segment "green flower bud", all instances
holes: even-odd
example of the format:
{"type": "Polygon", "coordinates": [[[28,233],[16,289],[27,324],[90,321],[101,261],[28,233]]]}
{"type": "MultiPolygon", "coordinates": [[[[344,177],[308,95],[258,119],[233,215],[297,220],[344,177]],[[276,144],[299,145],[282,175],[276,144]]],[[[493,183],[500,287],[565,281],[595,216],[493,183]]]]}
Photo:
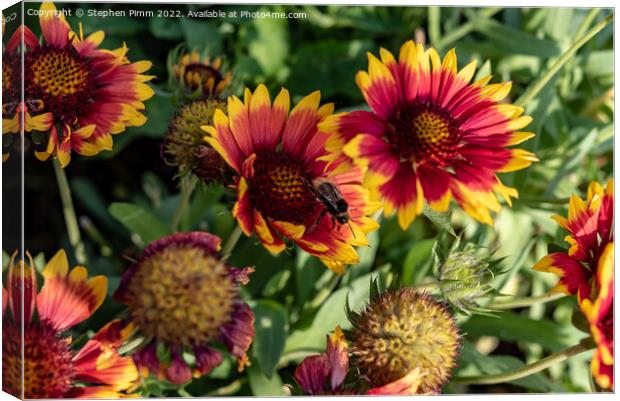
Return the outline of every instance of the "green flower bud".
{"type": "Polygon", "coordinates": [[[230,170],[222,157],[202,139],[207,133],[200,127],[213,124],[213,118],[216,109],[226,110],[226,102],[218,99],[204,99],[191,102],[180,107],[170,123],[162,147],[162,156],[167,163],[178,167],[181,174],[191,172],[207,183],[225,183],[230,170]]]}
{"type": "Polygon", "coordinates": [[[474,312],[489,312],[479,307],[477,300],[482,297],[495,290],[491,284],[496,275],[494,268],[496,262],[492,261],[486,256],[481,256],[478,247],[472,244],[467,244],[462,250],[458,250],[458,243],[451,251],[444,261],[440,262],[439,273],[440,289],[445,300],[451,305],[461,312],[468,314],[474,312]]]}

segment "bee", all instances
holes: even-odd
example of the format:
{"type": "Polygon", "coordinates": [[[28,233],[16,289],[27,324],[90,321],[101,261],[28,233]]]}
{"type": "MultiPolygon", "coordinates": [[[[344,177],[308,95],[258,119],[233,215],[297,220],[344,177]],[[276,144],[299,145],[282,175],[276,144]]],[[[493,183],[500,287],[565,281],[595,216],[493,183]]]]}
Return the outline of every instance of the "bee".
{"type": "Polygon", "coordinates": [[[315,224],[318,224],[325,214],[329,213],[332,219],[333,229],[337,223],[342,225],[347,223],[353,234],[353,230],[350,224],[349,207],[348,203],[343,197],[340,191],[336,185],[325,178],[317,178],[308,187],[311,192],[313,193],[317,200],[321,202],[325,207],[321,212],[315,224]]]}

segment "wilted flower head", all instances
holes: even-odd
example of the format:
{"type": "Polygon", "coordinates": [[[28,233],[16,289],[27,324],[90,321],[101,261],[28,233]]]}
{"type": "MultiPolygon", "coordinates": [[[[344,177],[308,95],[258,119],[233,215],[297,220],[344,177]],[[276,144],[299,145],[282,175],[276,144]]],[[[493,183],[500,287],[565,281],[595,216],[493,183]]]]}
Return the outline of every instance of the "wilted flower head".
{"type": "Polygon", "coordinates": [[[20,398],[117,398],[137,380],[138,372],[130,357],[120,357],[118,349],[132,331],[132,326],[121,326],[119,321],[110,322],[78,349],[74,349],[68,330],[91,316],[101,305],[106,295],[107,279],[103,276],[89,277],[86,268],[78,266],[69,271],[66,253],[61,249],[47,264],[43,270],[44,283],[38,294],[35,269],[31,259],[29,264],[22,262],[15,264],[11,261],[8,274],[8,291],[3,288],[2,379],[3,391],[20,398]]]}
{"type": "Polygon", "coordinates": [[[331,336],[327,336],[326,352],[319,355],[311,356],[304,359],[295,370],[294,376],[301,389],[307,394],[312,395],[345,394],[353,394],[342,387],[349,368],[348,345],[342,330],[338,325],[331,336]]]}
{"type": "Polygon", "coordinates": [[[570,196],[567,218],[557,215],[552,217],[570,234],[564,238],[569,245],[567,252],[555,252],[545,256],[533,266],[536,270],[553,273],[561,277],[551,292],[560,292],[570,295],[576,295],[581,310],[586,318],[593,336],[598,346],[592,360],[592,373],[596,381],[602,388],[613,389],[613,216],[614,195],[613,180],[609,180],[605,187],[594,181],[589,185],[586,200],[582,199],[575,195],[570,196]]]}
{"type": "Polygon", "coordinates": [[[174,84],[178,85],[184,94],[193,97],[201,97],[201,98],[218,96],[230,85],[232,78],[232,74],[223,64],[222,58],[218,57],[212,60],[207,56],[202,56],[198,51],[194,51],[187,53],[179,53],[178,51],[171,54],[172,62],[172,68],[171,75],[174,84]]]}
{"type": "Polygon", "coordinates": [[[221,156],[203,140],[204,132],[200,126],[213,124],[213,117],[216,109],[226,110],[226,102],[218,99],[202,99],[191,102],[180,107],[170,122],[161,150],[164,160],[171,165],[178,167],[181,174],[191,172],[207,183],[223,183],[227,181],[232,171],[221,156]]]}
{"type": "Polygon", "coordinates": [[[432,393],[439,392],[442,386],[448,379],[456,361],[460,340],[455,321],[446,306],[436,301],[427,293],[419,292],[410,288],[391,289],[381,294],[371,291],[371,301],[361,313],[350,313],[350,318],[353,328],[350,332],[352,364],[368,382],[370,387],[406,393],[432,393]]]}
{"type": "Polygon", "coordinates": [[[142,374],[147,375],[151,372],[174,383],[185,383],[195,376],[205,375],[222,362],[222,355],[212,346],[216,342],[223,344],[239,360],[239,370],[249,363],[246,353],[254,337],[254,317],[248,305],[239,298],[239,286],[247,283],[251,268],[235,269],[228,266],[219,258],[220,239],[212,234],[200,232],[174,234],[151,243],[143,252],[139,260],[126,271],[114,296],[128,306],[129,320],[148,341],[145,347],[132,355],[142,374]],[[185,361],[183,353],[194,354],[195,362],[185,361]]]}

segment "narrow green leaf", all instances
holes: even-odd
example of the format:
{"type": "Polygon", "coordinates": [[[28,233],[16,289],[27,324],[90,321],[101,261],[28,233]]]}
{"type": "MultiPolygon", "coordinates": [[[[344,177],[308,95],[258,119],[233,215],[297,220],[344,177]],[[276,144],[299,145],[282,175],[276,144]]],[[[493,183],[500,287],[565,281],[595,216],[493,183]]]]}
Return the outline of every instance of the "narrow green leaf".
{"type": "MultiPolygon", "coordinates": [[[[469,342],[465,340],[460,351],[460,359],[458,364],[463,370],[467,369],[467,375],[500,374],[504,372],[512,371],[524,366],[524,362],[513,356],[506,355],[488,356],[481,353],[469,342]]],[[[515,380],[511,382],[529,389],[541,392],[549,392],[566,391],[566,389],[550,380],[543,373],[537,373],[521,379],[515,380]]],[[[457,370],[457,377],[460,375],[457,370]]]]}
{"type": "Polygon", "coordinates": [[[557,352],[569,346],[577,344],[585,335],[572,326],[564,326],[554,322],[546,320],[537,320],[521,315],[509,312],[504,312],[497,318],[478,315],[471,316],[462,326],[462,331],[468,333],[469,336],[496,336],[505,341],[520,341],[540,344],[544,348],[553,352],[557,352]]]}
{"type": "Polygon", "coordinates": [[[151,242],[163,237],[169,233],[165,225],[152,214],[141,207],[128,203],[112,203],[109,208],[109,212],[119,221],[132,233],[132,237],[139,246],[144,246],[151,242]]]}
{"type": "Polygon", "coordinates": [[[428,239],[426,240],[416,241],[408,252],[403,263],[402,276],[401,280],[404,286],[408,286],[418,283],[422,277],[423,278],[430,268],[432,260],[432,250],[436,239],[428,239]]]}
{"type": "Polygon", "coordinates": [[[262,371],[268,378],[272,378],[277,364],[283,351],[288,331],[287,313],[284,307],[274,301],[262,300],[257,302],[253,309],[255,316],[255,337],[253,347],[253,351],[260,364],[262,371]]]}
{"type": "Polygon", "coordinates": [[[261,396],[265,397],[274,396],[282,396],[287,395],[284,390],[282,381],[279,375],[276,373],[270,378],[266,376],[260,366],[254,363],[247,369],[247,375],[251,391],[254,396],[261,396]]]}
{"type": "Polygon", "coordinates": [[[507,53],[512,53],[525,54],[548,58],[559,54],[560,50],[557,44],[548,40],[538,38],[526,32],[506,26],[494,20],[488,19],[479,19],[474,22],[474,29],[479,32],[485,35],[503,49],[507,53]]]}

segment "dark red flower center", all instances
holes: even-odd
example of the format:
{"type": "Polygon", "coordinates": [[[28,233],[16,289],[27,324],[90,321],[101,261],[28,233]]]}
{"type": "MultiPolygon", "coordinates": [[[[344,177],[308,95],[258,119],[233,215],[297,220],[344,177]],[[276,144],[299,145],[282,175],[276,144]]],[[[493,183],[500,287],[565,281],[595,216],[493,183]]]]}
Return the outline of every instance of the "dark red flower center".
{"type": "Polygon", "coordinates": [[[3,390],[15,396],[20,398],[23,384],[24,398],[64,398],[74,382],[75,372],[72,360],[73,356],[66,338],[60,337],[58,332],[45,322],[39,323],[32,323],[24,332],[24,357],[22,361],[22,352],[20,331],[13,322],[5,318],[3,322],[3,331],[2,374],[3,390]],[[22,381],[22,365],[24,374],[22,381]]]}
{"type": "Polygon", "coordinates": [[[13,101],[17,101],[19,94],[19,83],[20,73],[19,58],[15,56],[4,53],[2,63],[2,90],[4,102],[13,101]]]}
{"type": "Polygon", "coordinates": [[[185,84],[190,90],[195,91],[203,87],[208,92],[213,92],[223,77],[220,71],[208,65],[197,63],[193,63],[185,66],[184,79],[185,84]]]}
{"type": "Polygon", "coordinates": [[[457,156],[457,146],[460,140],[460,132],[457,124],[446,111],[433,104],[425,102],[414,102],[399,109],[388,121],[388,128],[385,137],[388,143],[392,144],[396,153],[404,160],[412,160],[419,164],[433,164],[444,166],[457,156]]]}
{"type": "Polygon", "coordinates": [[[289,222],[295,224],[304,224],[315,215],[320,204],[311,190],[313,178],[311,173],[304,170],[302,161],[294,160],[285,154],[278,152],[264,152],[258,154],[253,166],[254,174],[249,183],[249,195],[256,209],[266,217],[276,220],[289,222]]]}
{"type": "Polygon", "coordinates": [[[73,124],[78,116],[94,101],[93,96],[95,85],[93,74],[89,62],[76,51],[72,46],[68,45],[65,49],[47,46],[42,46],[26,54],[25,61],[25,95],[27,99],[42,101],[46,109],[52,112],[55,117],[69,124],[73,124]]]}

